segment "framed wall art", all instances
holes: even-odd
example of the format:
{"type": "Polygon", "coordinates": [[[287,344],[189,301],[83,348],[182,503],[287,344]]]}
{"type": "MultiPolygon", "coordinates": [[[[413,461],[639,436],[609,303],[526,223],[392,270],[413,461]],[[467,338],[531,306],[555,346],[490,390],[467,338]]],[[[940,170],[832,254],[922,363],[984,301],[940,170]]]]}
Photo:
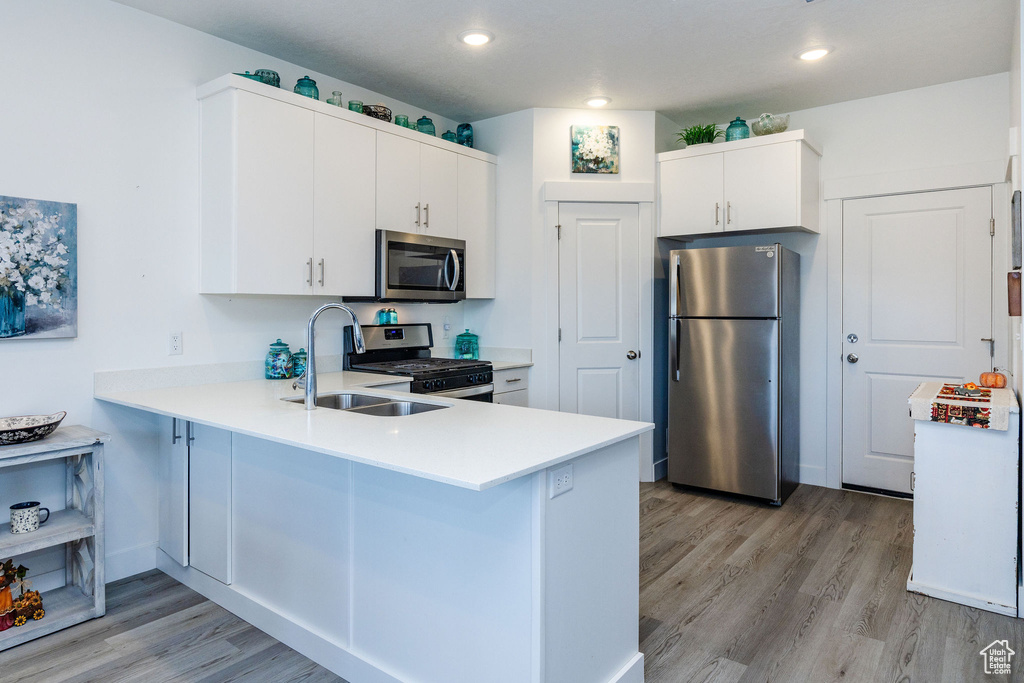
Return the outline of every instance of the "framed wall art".
{"type": "Polygon", "coordinates": [[[573,125],[571,129],[571,157],[572,173],[619,174],[619,126],[577,126],[573,125]]]}

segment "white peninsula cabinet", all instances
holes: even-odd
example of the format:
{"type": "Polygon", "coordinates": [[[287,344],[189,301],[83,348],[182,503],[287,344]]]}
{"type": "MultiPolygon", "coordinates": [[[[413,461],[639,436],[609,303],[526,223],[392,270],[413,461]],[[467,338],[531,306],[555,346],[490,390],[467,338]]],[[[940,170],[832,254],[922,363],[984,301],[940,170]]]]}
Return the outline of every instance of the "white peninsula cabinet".
{"type": "Polygon", "coordinates": [[[806,137],[801,130],[718,144],[700,145],[658,154],[659,237],[697,236],[731,232],[769,232],[793,230],[819,233],[819,151],[806,137]]]}
{"type": "Polygon", "coordinates": [[[197,88],[201,117],[200,293],[214,294],[267,294],[369,297],[375,295],[375,228],[467,239],[469,298],[494,297],[495,157],[235,75],[228,75],[197,88]]]}

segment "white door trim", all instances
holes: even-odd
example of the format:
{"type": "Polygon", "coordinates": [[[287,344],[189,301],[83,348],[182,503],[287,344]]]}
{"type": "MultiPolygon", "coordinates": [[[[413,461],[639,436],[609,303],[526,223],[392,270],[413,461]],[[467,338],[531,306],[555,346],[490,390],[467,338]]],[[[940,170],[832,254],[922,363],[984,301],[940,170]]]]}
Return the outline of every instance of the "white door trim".
{"type": "MultiPolygon", "coordinates": [[[[843,350],[842,335],[843,313],[842,307],[843,279],[843,200],[864,198],[859,195],[832,197],[824,201],[825,230],[823,235],[827,240],[827,287],[826,402],[826,486],[837,489],[842,488],[842,452],[843,350]]],[[[1010,192],[1007,182],[981,181],[986,176],[978,173],[980,164],[957,167],[961,173],[943,175],[948,179],[957,178],[966,184],[954,186],[933,187],[905,190],[901,188],[914,186],[914,179],[919,177],[919,172],[909,172],[900,176],[892,174],[865,177],[864,182],[855,187],[851,184],[848,189],[853,190],[871,186],[876,189],[889,180],[893,187],[902,189],[887,192],[879,191],[869,196],[883,196],[915,192],[949,190],[986,185],[992,188],[993,213],[996,234],[993,244],[993,276],[992,318],[993,332],[1003,329],[1009,342],[1009,329],[1006,302],[1005,274],[1009,269],[1009,202],[1010,192]],[[867,181],[874,177],[873,185],[867,181]]],[[[1002,354],[1008,358],[1005,347],[1002,354]]]]}
{"type": "MultiPolygon", "coordinates": [[[[654,261],[657,257],[653,197],[653,188],[648,199],[643,201],[607,201],[607,189],[613,185],[604,183],[588,183],[604,186],[603,199],[587,200],[592,203],[614,203],[639,204],[639,223],[640,335],[640,421],[654,422],[653,369],[653,349],[654,315],[653,307],[654,261]]],[[[545,405],[558,407],[560,369],[558,338],[559,317],[558,302],[559,297],[558,244],[555,227],[558,223],[558,201],[544,201],[544,216],[546,255],[544,267],[546,295],[544,353],[553,368],[547,374],[542,389],[548,398],[545,405]]],[[[647,482],[654,480],[653,432],[646,432],[640,436],[639,480],[647,482]]],[[[537,386],[531,377],[531,391],[537,386]]],[[[629,185],[647,185],[642,182],[629,185]]]]}

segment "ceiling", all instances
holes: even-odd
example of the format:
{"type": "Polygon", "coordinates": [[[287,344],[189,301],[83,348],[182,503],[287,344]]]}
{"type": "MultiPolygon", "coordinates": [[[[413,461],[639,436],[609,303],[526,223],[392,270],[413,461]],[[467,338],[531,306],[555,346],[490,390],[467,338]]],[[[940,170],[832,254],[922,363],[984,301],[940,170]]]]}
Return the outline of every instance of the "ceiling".
{"type": "Polygon", "coordinates": [[[599,93],[612,97],[611,109],[656,110],[682,125],[756,115],[763,111],[784,112],[990,74],[1009,70],[1014,11],[1011,0],[728,0],[714,2],[687,0],[394,0],[117,0],[130,6],[461,121],[473,121],[533,107],[580,108],[587,97],[599,93]],[[470,28],[483,28],[496,34],[492,44],[475,49],[458,42],[458,33],[470,28]],[[802,62],[793,56],[807,46],[832,45],[834,53],[817,62],[802,62]]]}

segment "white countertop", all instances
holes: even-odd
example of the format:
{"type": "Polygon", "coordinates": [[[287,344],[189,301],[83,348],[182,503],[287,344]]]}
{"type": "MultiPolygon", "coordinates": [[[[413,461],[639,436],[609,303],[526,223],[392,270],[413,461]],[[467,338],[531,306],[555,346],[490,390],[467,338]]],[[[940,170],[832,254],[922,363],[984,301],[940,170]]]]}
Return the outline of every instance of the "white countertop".
{"type": "Polygon", "coordinates": [[[532,367],[533,363],[529,361],[491,361],[493,371],[498,371],[528,367],[532,367]]]}
{"type": "Polygon", "coordinates": [[[307,412],[302,404],[281,401],[280,397],[301,396],[301,391],[291,390],[292,381],[259,380],[126,391],[95,391],[97,399],[227,430],[473,490],[484,490],[653,429],[653,424],[453,399],[442,399],[372,388],[404,381],[397,377],[355,372],[321,373],[318,378],[319,394],[355,389],[363,393],[451,406],[445,409],[398,417],[382,417],[322,408],[307,412]]]}

